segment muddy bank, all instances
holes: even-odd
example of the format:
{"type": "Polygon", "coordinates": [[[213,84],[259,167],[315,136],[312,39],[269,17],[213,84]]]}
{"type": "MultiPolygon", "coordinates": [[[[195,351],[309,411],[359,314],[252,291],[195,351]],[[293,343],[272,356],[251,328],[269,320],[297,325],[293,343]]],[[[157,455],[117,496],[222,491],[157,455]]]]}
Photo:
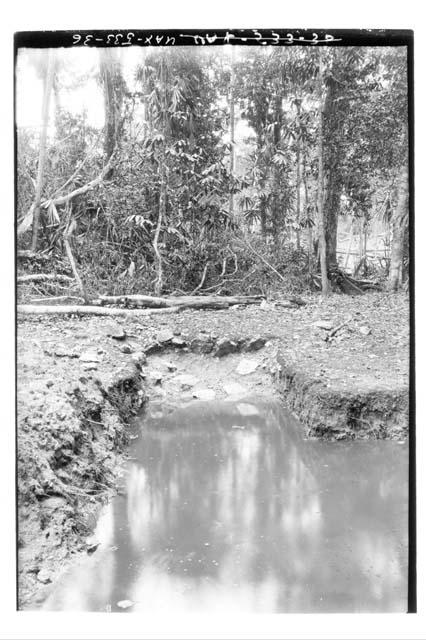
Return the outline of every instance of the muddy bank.
{"type": "Polygon", "coordinates": [[[407,435],[408,375],[408,328],[400,318],[408,313],[407,300],[401,296],[365,296],[356,300],[340,296],[329,300],[326,307],[316,298],[305,309],[235,308],[223,311],[186,311],[175,316],[118,320],[112,324],[100,318],[29,318],[18,324],[18,437],[19,595],[21,609],[43,601],[57,578],[75,556],[95,551],[85,541],[93,528],[99,507],[114,493],[129,431],[126,425],[150,396],[150,409],[168,402],[189,403],[196,399],[239,398],[248,393],[270,398],[280,392],[285,402],[307,428],[310,435],[331,439],[356,438],[402,438],[407,435]],[[330,341],[323,340],[330,327],[338,325],[350,314],[354,319],[330,341]]]}
{"type": "Polygon", "coordinates": [[[355,439],[403,439],[408,437],[409,422],[408,417],[408,394],[406,388],[390,390],[385,388],[375,388],[372,392],[366,384],[365,389],[356,388],[352,390],[345,385],[336,385],[332,388],[320,378],[316,378],[287,364],[285,356],[279,354],[277,358],[279,387],[284,403],[299,419],[304,426],[308,437],[317,437],[330,440],[355,439]]]}
{"type": "MultiPolygon", "coordinates": [[[[94,380],[81,376],[58,389],[56,393],[30,390],[31,405],[25,415],[22,405],[19,416],[17,470],[18,474],[18,540],[19,570],[18,583],[20,608],[44,600],[52,584],[78,552],[92,552],[84,542],[95,524],[100,507],[115,493],[116,472],[128,439],[125,424],[140,408],[145,400],[140,374],[136,363],[118,368],[112,375],[101,375],[94,380]]],[[[53,380],[47,380],[47,390],[53,387],[53,380]]]]}

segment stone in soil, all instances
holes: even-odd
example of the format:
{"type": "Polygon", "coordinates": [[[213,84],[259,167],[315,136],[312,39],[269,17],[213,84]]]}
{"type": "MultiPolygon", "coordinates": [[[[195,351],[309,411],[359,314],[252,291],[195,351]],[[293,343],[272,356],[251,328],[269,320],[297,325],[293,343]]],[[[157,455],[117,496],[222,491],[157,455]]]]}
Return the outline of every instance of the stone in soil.
{"type": "Polygon", "coordinates": [[[236,372],[240,375],[247,375],[252,373],[255,371],[259,364],[259,362],[255,360],[251,359],[245,359],[241,360],[237,367],[236,372]]]}
{"type": "Polygon", "coordinates": [[[134,349],[131,345],[127,344],[126,344],[121,347],[122,354],[123,353],[125,354],[129,354],[133,353],[134,349]]]}
{"type": "Polygon", "coordinates": [[[245,345],[244,346],[243,350],[248,352],[255,351],[256,351],[264,347],[267,341],[267,339],[262,337],[257,337],[249,339],[248,339],[245,345]]]}
{"type": "Polygon", "coordinates": [[[94,351],[84,351],[80,356],[80,360],[83,362],[97,362],[97,363],[101,362],[101,359],[98,354],[94,351]]]}
{"type": "Polygon", "coordinates": [[[313,326],[324,330],[329,331],[333,329],[333,325],[331,322],[324,320],[320,320],[313,323],[313,326]]]}
{"type": "MultiPolygon", "coordinates": [[[[76,358],[78,357],[78,353],[77,353],[73,350],[68,348],[64,345],[58,345],[54,350],[54,355],[58,357],[63,357],[76,358]]],[[[48,353],[47,351],[48,355],[50,355],[49,351],[48,353]]]]}
{"type": "Polygon", "coordinates": [[[132,359],[135,364],[139,366],[145,365],[147,361],[147,358],[145,352],[141,351],[137,351],[132,354],[132,359]]]}
{"type": "Polygon", "coordinates": [[[151,371],[149,374],[149,378],[152,383],[155,384],[161,384],[163,376],[161,372],[157,371],[151,371]]]}
{"type": "Polygon", "coordinates": [[[173,331],[169,330],[162,330],[157,333],[157,342],[161,344],[161,345],[165,345],[171,343],[174,337],[173,331]]]}
{"type": "Polygon", "coordinates": [[[112,325],[108,325],[105,331],[105,334],[110,337],[116,340],[125,340],[127,334],[123,327],[117,324],[110,324],[112,325]]]}
{"type": "Polygon", "coordinates": [[[206,388],[204,389],[199,389],[194,391],[193,393],[193,397],[203,401],[209,401],[215,399],[216,395],[214,390],[212,389],[206,388]]]}
{"type": "Polygon", "coordinates": [[[360,334],[364,336],[369,336],[367,335],[371,334],[371,328],[370,328],[367,326],[361,326],[359,329],[360,334]]]}
{"type": "Polygon", "coordinates": [[[52,576],[51,572],[46,569],[42,569],[38,572],[37,576],[37,580],[42,583],[45,584],[52,582],[52,576]]]}
{"type": "Polygon", "coordinates": [[[240,384],[236,382],[230,382],[232,383],[227,383],[222,385],[222,387],[225,393],[229,396],[242,396],[247,394],[247,389],[243,386],[240,384]]]}
{"type": "Polygon", "coordinates": [[[229,354],[237,352],[238,348],[238,343],[235,341],[228,338],[222,338],[217,341],[216,348],[214,351],[213,355],[217,357],[222,357],[229,354]]]}
{"type": "Polygon", "coordinates": [[[175,382],[179,384],[182,390],[186,391],[190,389],[196,385],[198,381],[199,380],[195,377],[188,374],[183,374],[178,376],[177,376],[172,380],[175,382]]]}
{"type": "Polygon", "coordinates": [[[213,350],[215,342],[212,336],[208,335],[209,334],[200,333],[197,337],[192,340],[190,344],[190,348],[193,353],[204,354],[208,354],[213,350]]]}

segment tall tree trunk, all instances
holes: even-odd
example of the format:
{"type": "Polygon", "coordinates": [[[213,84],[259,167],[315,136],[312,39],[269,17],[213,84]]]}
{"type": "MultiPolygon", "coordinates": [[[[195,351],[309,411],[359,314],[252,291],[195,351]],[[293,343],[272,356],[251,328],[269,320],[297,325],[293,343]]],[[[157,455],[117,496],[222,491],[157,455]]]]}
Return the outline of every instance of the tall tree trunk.
{"type": "Polygon", "coordinates": [[[54,75],[53,79],[52,88],[54,99],[54,113],[55,129],[59,126],[60,122],[60,118],[62,109],[61,100],[61,95],[57,71],[57,64],[55,64],[54,75]]]}
{"type": "Polygon", "coordinates": [[[392,221],[392,238],[391,257],[389,275],[388,286],[391,291],[396,291],[401,287],[403,278],[403,264],[405,245],[407,244],[408,234],[409,197],[408,178],[408,166],[406,163],[401,169],[398,181],[398,198],[392,221]]]}
{"type": "Polygon", "coordinates": [[[313,265],[313,257],[314,253],[313,240],[313,231],[311,221],[309,217],[309,203],[308,182],[306,169],[307,165],[307,157],[306,144],[303,144],[302,149],[303,160],[302,171],[302,181],[304,189],[304,203],[303,207],[304,213],[304,217],[306,221],[307,226],[308,244],[308,271],[310,275],[312,273],[313,265]]]}
{"type": "Polygon", "coordinates": [[[300,119],[300,109],[301,103],[300,99],[296,100],[297,116],[297,125],[298,133],[297,137],[296,158],[296,225],[296,246],[299,251],[300,249],[300,228],[301,206],[301,199],[300,195],[301,185],[301,142],[300,119]]]}
{"type": "Polygon", "coordinates": [[[42,119],[39,152],[37,178],[36,183],[33,220],[31,251],[36,252],[38,238],[40,218],[40,204],[44,178],[45,162],[46,150],[47,132],[49,120],[49,114],[50,98],[53,85],[55,62],[55,54],[54,50],[49,50],[48,55],[47,68],[44,83],[44,87],[42,109],[42,119]]]}
{"type": "Polygon", "coordinates": [[[230,166],[231,190],[229,204],[229,212],[230,220],[232,221],[234,217],[234,198],[233,187],[235,164],[235,68],[235,48],[231,47],[231,65],[230,88],[230,99],[229,97],[230,105],[230,166]]]}
{"type": "MultiPolygon", "coordinates": [[[[325,179],[324,188],[324,220],[326,240],[326,248],[327,268],[337,263],[336,251],[337,247],[337,232],[342,186],[340,174],[340,168],[343,161],[342,130],[342,116],[339,89],[338,84],[331,79],[328,84],[324,105],[324,139],[328,142],[324,156],[325,169],[324,174],[325,179]]],[[[339,60],[335,54],[332,69],[339,65],[339,60]]]]}
{"type": "Polygon", "coordinates": [[[166,200],[166,192],[167,188],[165,174],[164,158],[160,167],[161,182],[160,180],[160,192],[158,214],[157,223],[153,243],[153,247],[155,256],[156,268],[156,279],[154,287],[155,296],[161,295],[163,286],[163,270],[162,266],[163,262],[161,253],[158,246],[162,224],[165,216],[166,200]]]}
{"type": "Polygon", "coordinates": [[[323,92],[323,53],[321,47],[319,51],[318,94],[319,98],[319,112],[318,135],[318,200],[317,204],[318,214],[319,240],[321,275],[322,292],[325,297],[329,292],[329,282],[327,272],[326,239],[325,232],[325,221],[323,201],[324,200],[323,187],[324,176],[323,161],[323,111],[324,107],[322,94],[323,92]]]}
{"type": "Polygon", "coordinates": [[[297,150],[296,159],[297,170],[296,168],[296,230],[296,244],[297,250],[300,250],[300,226],[301,200],[300,196],[301,180],[300,173],[301,175],[300,166],[300,150],[298,146],[297,150]]]}
{"type": "Polygon", "coordinates": [[[368,219],[366,214],[364,212],[363,221],[363,233],[364,235],[363,240],[364,250],[364,254],[363,273],[366,278],[367,275],[367,258],[368,236],[368,232],[369,224],[368,219]]]}
{"type": "MultiPolygon", "coordinates": [[[[104,152],[105,162],[107,162],[114,150],[120,133],[120,126],[121,112],[123,100],[123,79],[119,60],[117,55],[117,51],[113,49],[102,48],[99,50],[100,60],[100,70],[103,88],[105,120],[104,131],[104,152]]],[[[110,179],[113,173],[112,167],[104,179],[110,179]]]]}
{"type": "Polygon", "coordinates": [[[160,182],[157,223],[153,241],[153,247],[155,256],[156,272],[156,279],[154,287],[154,291],[157,296],[161,294],[163,286],[163,260],[161,252],[158,245],[162,226],[166,216],[167,196],[167,172],[165,150],[166,141],[169,137],[170,131],[170,125],[167,108],[167,72],[165,54],[163,54],[160,63],[161,108],[161,116],[160,125],[164,139],[162,143],[162,150],[159,157],[159,166],[160,182]]]}
{"type": "Polygon", "coordinates": [[[359,265],[360,265],[363,259],[364,255],[364,250],[363,252],[364,247],[363,238],[363,223],[362,218],[358,219],[359,230],[358,228],[359,240],[359,265]]]}
{"type": "MultiPolygon", "coordinates": [[[[259,204],[260,214],[261,233],[264,239],[266,237],[266,229],[267,217],[266,204],[263,197],[262,197],[259,204]]],[[[262,124],[258,121],[257,128],[257,152],[258,160],[261,156],[263,143],[262,135],[260,132],[262,124]]],[[[257,185],[263,190],[265,180],[263,174],[263,172],[260,167],[260,176],[261,176],[258,180],[257,185]]]]}
{"type": "Polygon", "coordinates": [[[337,263],[337,237],[338,217],[340,208],[341,188],[331,171],[325,180],[324,209],[324,220],[326,240],[326,258],[328,267],[337,263]]]}
{"type": "Polygon", "coordinates": [[[261,199],[260,206],[260,213],[261,229],[261,233],[264,239],[266,236],[266,207],[265,203],[263,199],[261,199]]]}
{"type": "Polygon", "coordinates": [[[353,227],[353,219],[351,222],[349,239],[348,246],[345,259],[344,268],[347,269],[353,241],[354,234],[353,227]]]}
{"type": "MultiPolygon", "coordinates": [[[[273,163],[273,184],[272,207],[272,220],[274,239],[277,240],[282,226],[282,221],[281,216],[279,191],[280,193],[280,165],[277,163],[273,163]]],[[[278,92],[275,98],[274,111],[274,120],[275,122],[273,131],[274,154],[278,150],[281,137],[282,109],[282,100],[281,96],[278,92]]]]}

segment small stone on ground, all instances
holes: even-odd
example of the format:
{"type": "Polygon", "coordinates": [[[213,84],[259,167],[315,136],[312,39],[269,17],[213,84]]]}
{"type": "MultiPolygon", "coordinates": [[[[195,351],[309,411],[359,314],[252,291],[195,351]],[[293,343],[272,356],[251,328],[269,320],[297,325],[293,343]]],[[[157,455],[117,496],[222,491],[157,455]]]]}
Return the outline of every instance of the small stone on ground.
{"type": "Polygon", "coordinates": [[[241,375],[247,375],[252,373],[255,371],[259,364],[259,362],[255,360],[249,359],[245,359],[241,360],[237,367],[236,372],[241,375]]]}
{"type": "Polygon", "coordinates": [[[229,396],[242,396],[247,394],[247,389],[243,386],[240,384],[236,382],[230,382],[232,383],[227,383],[222,385],[222,387],[225,393],[229,396]]]}
{"type": "Polygon", "coordinates": [[[216,396],[215,391],[212,389],[198,389],[200,390],[195,390],[193,393],[194,398],[196,398],[200,400],[207,401],[213,400],[216,396]]]}

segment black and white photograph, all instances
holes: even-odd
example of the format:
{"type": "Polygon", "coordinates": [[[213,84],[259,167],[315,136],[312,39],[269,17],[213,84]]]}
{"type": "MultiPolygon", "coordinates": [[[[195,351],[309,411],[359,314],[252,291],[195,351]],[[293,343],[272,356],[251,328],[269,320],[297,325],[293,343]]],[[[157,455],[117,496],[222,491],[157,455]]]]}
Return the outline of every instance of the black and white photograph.
{"type": "Polygon", "coordinates": [[[142,614],[324,614],[407,613],[416,611],[414,356],[413,351],[413,32],[406,30],[295,30],[279,29],[74,31],[15,33],[16,415],[17,611],[142,614]]]}

